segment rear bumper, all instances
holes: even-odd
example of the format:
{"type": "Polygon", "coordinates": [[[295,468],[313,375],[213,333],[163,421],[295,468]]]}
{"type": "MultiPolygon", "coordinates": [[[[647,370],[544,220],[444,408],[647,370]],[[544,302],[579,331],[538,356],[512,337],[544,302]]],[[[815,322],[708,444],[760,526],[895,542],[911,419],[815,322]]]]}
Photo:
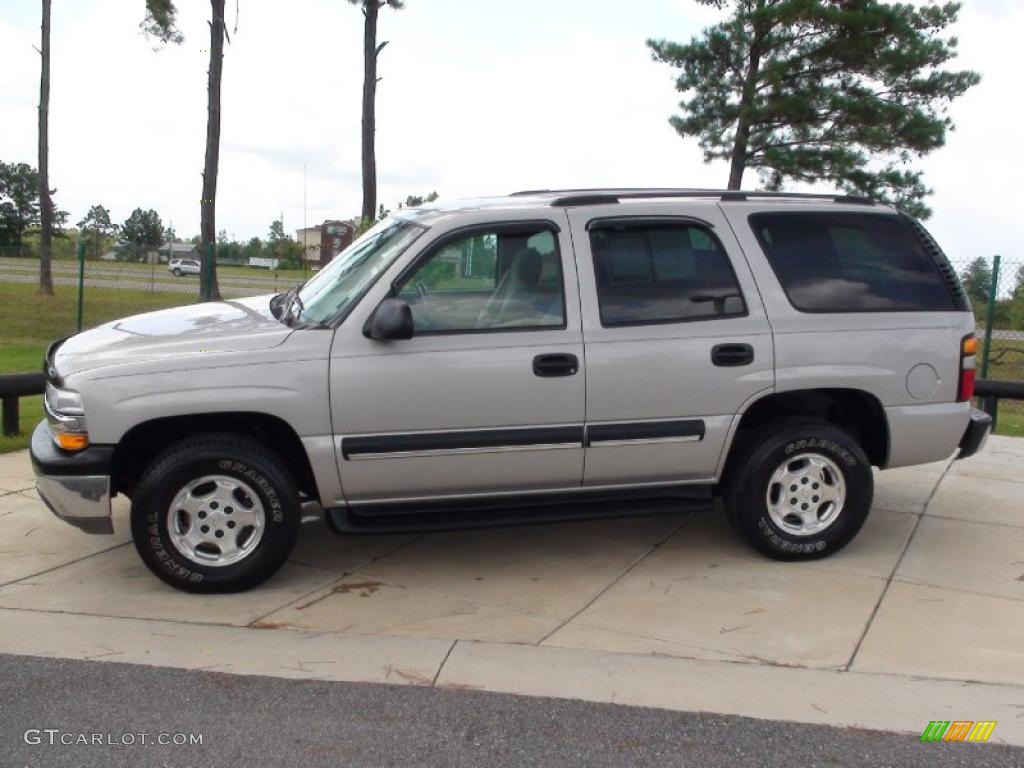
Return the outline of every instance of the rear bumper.
{"type": "Polygon", "coordinates": [[[991,431],[992,425],[992,417],[987,413],[976,409],[972,409],[968,425],[960,441],[957,459],[963,459],[971,456],[978,452],[984,445],[991,431]]]}
{"type": "Polygon", "coordinates": [[[37,481],[36,488],[42,500],[56,517],[89,533],[113,533],[111,515],[110,470],[113,448],[106,446],[91,446],[83,451],[71,454],[59,450],[53,442],[52,432],[47,422],[43,421],[34,430],[31,441],[30,454],[37,481]]]}

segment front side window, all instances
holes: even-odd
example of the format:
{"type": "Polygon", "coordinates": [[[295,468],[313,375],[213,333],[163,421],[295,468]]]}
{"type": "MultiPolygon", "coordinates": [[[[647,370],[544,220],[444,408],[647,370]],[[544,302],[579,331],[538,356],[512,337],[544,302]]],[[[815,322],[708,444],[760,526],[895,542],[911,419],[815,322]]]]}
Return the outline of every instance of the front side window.
{"type": "Polygon", "coordinates": [[[590,224],[590,237],[602,326],[614,326],[679,322],[745,315],[746,308],[729,259],[717,239],[703,226],[687,222],[598,220],[590,224]]]}
{"type": "Polygon", "coordinates": [[[535,330],[565,327],[565,313],[561,259],[555,234],[544,225],[513,225],[480,230],[446,242],[431,251],[398,286],[397,295],[411,306],[416,334],[436,332],[474,332],[525,329],[535,330]]]}
{"type": "Polygon", "coordinates": [[[301,302],[301,320],[314,323],[327,323],[346,314],[358,301],[373,283],[424,230],[421,226],[402,219],[390,218],[377,224],[324,267],[301,288],[298,295],[301,302]]]}
{"type": "Polygon", "coordinates": [[[915,235],[896,215],[835,212],[784,212],[754,214],[749,218],[752,228],[790,301],[796,309],[807,312],[946,311],[954,309],[952,296],[935,262],[915,235]]]}

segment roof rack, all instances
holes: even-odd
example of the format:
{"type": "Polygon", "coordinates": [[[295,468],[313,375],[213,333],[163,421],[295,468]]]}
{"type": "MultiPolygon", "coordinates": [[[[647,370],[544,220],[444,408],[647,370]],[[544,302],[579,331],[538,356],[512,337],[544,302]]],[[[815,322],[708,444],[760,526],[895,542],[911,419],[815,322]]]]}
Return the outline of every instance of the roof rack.
{"type": "Polygon", "coordinates": [[[740,202],[752,199],[785,199],[831,201],[838,203],[874,205],[874,201],[867,197],[862,196],[821,193],[805,193],[765,191],[667,188],[599,188],[595,189],[530,190],[512,193],[512,196],[552,196],[550,205],[554,207],[574,206],[618,203],[621,199],[688,198],[718,197],[722,202],[740,202]]]}

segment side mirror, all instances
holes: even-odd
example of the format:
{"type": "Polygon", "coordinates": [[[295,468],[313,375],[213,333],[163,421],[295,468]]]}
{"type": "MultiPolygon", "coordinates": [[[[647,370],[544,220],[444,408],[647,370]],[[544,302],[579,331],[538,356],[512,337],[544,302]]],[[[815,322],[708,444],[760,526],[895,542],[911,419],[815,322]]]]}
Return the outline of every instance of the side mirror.
{"type": "Polygon", "coordinates": [[[413,337],[414,331],[414,322],[411,308],[405,301],[395,298],[387,298],[378,307],[370,319],[366,333],[370,338],[378,340],[386,340],[409,339],[413,337]]]}

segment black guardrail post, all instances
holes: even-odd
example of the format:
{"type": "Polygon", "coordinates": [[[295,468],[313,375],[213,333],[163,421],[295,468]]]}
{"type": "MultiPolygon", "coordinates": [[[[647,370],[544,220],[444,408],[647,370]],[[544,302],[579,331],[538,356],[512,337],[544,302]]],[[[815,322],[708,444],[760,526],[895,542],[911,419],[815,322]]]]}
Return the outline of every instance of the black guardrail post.
{"type": "Polygon", "coordinates": [[[19,434],[20,428],[19,399],[24,396],[39,395],[44,394],[46,379],[42,372],[28,373],[0,375],[0,400],[2,400],[2,431],[5,436],[13,436],[19,434]]]}
{"type": "Polygon", "coordinates": [[[19,398],[16,396],[7,396],[2,399],[2,426],[4,436],[13,436],[19,434],[19,398]]]}

